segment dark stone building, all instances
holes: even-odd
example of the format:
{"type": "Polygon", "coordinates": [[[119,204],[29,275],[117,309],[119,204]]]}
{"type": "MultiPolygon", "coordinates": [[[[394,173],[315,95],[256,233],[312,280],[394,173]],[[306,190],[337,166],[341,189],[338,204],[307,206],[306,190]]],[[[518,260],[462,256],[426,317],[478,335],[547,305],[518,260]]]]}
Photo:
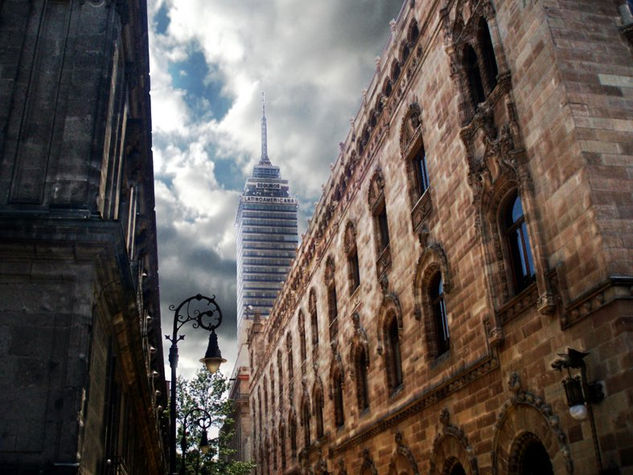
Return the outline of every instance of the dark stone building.
{"type": "Polygon", "coordinates": [[[633,56],[630,41],[631,14],[624,0],[407,0],[392,27],[392,34],[337,159],[291,269],[268,320],[251,328],[249,338],[252,366],[249,402],[253,427],[253,451],[260,473],[362,474],[565,474],[632,473],[633,469],[633,194],[633,56]]]}
{"type": "Polygon", "coordinates": [[[0,385],[0,472],[10,474],[157,474],[165,472],[161,410],[166,404],[160,324],[151,138],[146,5],[144,0],[7,0],[0,2],[0,385]]]}

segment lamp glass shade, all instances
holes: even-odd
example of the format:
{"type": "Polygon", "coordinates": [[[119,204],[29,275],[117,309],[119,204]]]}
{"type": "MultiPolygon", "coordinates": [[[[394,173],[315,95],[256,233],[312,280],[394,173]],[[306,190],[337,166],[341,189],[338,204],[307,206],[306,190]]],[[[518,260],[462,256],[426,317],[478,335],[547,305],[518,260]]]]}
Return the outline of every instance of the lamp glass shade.
{"type": "Polygon", "coordinates": [[[204,363],[208,371],[212,374],[218,371],[221,364],[227,361],[227,360],[221,357],[206,357],[201,359],[200,358],[200,362],[204,363]]]}
{"type": "Polygon", "coordinates": [[[573,419],[581,421],[586,419],[588,414],[587,408],[584,404],[580,404],[578,405],[570,406],[569,411],[570,414],[573,419]]]}

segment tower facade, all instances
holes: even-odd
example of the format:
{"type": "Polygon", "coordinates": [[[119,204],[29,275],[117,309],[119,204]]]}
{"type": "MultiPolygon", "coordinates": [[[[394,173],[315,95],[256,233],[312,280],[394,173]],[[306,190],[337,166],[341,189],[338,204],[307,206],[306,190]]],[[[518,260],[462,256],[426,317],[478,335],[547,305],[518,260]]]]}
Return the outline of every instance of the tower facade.
{"type": "Polygon", "coordinates": [[[261,125],[261,157],[247,181],[238,208],[236,220],[237,302],[237,332],[238,354],[233,374],[234,384],[231,389],[230,397],[236,402],[234,446],[238,459],[248,460],[252,458],[249,451],[251,431],[250,414],[248,410],[248,391],[250,368],[247,346],[247,335],[253,319],[267,318],[295,257],[298,239],[297,226],[297,200],[290,195],[288,181],[281,178],[279,167],[272,164],[267,153],[267,127],[265,109],[263,105],[261,125]]]}
{"type": "Polygon", "coordinates": [[[238,332],[244,320],[258,312],[263,318],[267,317],[295,256],[298,239],[297,230],[297,200],[290,196],[288,181],[281,178],[279,167],[272,164],[267,153],[267,127],[264,107],[261,124],[262,141],[261,157],[252,174],[247,180],[239,205],[236,221],[237,233],[236,239],[237,249],[237,317],[238,332]]]}

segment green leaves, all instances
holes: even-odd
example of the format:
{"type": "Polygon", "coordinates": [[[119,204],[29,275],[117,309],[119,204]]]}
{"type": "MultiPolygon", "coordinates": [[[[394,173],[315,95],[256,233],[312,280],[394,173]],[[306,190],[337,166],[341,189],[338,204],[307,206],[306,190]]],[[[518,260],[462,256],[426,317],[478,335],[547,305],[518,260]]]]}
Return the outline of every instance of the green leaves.
{"type": "Polygon", "coordinates": [[[212,374],[205,369],[200,369],[190,381],[178,377],[176,390],[178,404],[177,419],[177,439],[180,445],[178,454],[181,466],[183,458],[182,453],[183,434],[187,435],[184,441],[185,462],[184,471],[181,467],[180,475],[243,475],[251,473],[255,464],[231,460],[235,452],[230,446],[233,436],[233,403],[227,398],[228,380],[219,372],[212,374]],[[209,449],[206,453],[201,450],[199,445],[205,429],[209,438],[209,449]]]}

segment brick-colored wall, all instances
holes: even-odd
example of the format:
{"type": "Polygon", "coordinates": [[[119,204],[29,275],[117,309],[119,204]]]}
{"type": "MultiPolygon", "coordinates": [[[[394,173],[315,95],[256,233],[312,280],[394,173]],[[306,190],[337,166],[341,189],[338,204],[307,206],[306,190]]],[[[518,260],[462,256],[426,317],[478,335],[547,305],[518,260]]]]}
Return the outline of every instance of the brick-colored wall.
{"type": "Polygon", "coordinates": [[[253,449],[260,473],[306,473],[308,469],[342,473],[389,473],[440,473],[457,459],[467,473],[510,473],[521,463],[518,448],[535,436],[546,450],[555,473],[597,473],[597,462],[589,419],[579,422],[569,416],[560,374],[550,364],[570,347],[590,352],[586,358],[588,379],[604,381],[605,400],[592,406],[603,467],[633,470],[630,402],[633,392],[631,361],[633,254],[630,240],[633,169],[629,154],[632,130],[630,87],[633,76],[633,55],[620,31],[617,6],[611,2],[565,1],[434,2],[407,2],[394,27],[392,37],[318,204],[284,288],[267,322],[251,334],[254,357],[250,402],[254,414],[253,449]],[[535,268],[535,281],[520,292],[512,282],[509,257],[499,226],[499,210],[512,189],[517,190],[523,205],[535,268]],[[497,84],[476,111],[469,104],[467,80],[460,57],[464,45],[477,43],[476,21],[485,17],[499,72],[497,84]],[[437,358],[432,348],[433,316],[425,292],[433,268],[443,273],[451,350],[437,358]],[[419,204],[412,201],[406,160],[410,152],[405,128],[417,109],[422,126],[412,133],[424,141],[430,185],[419,204]],[[370,203],[372,180],[379,168],[384,178],[384,199],[388,217],[390,265],[377,264],[376,229],[370,203]],[[393,394],[388,385],[384,317],[393,308],[399,316],[403,385],[393,394]],[[411,54],[400,65],[402,72],[382,110],[376,108],[394,57],[398,57],[415,18],[420,35],[410,46],[411,54]],[[369,411],[359,411],[353,348],[368,347],[369,411]],[[350,296],[344,234],[350,220],[356,229],[361,286],[350,296]],[[334,259],[339,331],[334,342],[329,342],[325,260],[334,259]],[[333,366],[343,368],[345,426],[336,429],[330,377],[333,366]],[[325,436],[316,441],[314,400],[320,384],[324,391],[325,436]],[[318,349],[313,350],[308,306],[309,290],[316,290],[319,331],[318,349]],[[283,354],[283,398],[270,396],[271,365],[277,388],[276,351],[283,354]],[[304,448],[301,406],[307,397],[311,405],[311,445],[304,448]],[[298,312],[305,314],[306,363],[301,363],[298,312]],[[293,457],[287,433],[290,419],[296,416],[298,453],[293,457]],[[283,424],[286,432],[286,467],[282,471],[278,433],[283,424]],[[288,377],[286,339],[292,337],[293,378],[288,377]],[[269,406],[260,418],[265,380],[269,406]],[[355,312],[362,330],[354,326],[355,312]]]}

